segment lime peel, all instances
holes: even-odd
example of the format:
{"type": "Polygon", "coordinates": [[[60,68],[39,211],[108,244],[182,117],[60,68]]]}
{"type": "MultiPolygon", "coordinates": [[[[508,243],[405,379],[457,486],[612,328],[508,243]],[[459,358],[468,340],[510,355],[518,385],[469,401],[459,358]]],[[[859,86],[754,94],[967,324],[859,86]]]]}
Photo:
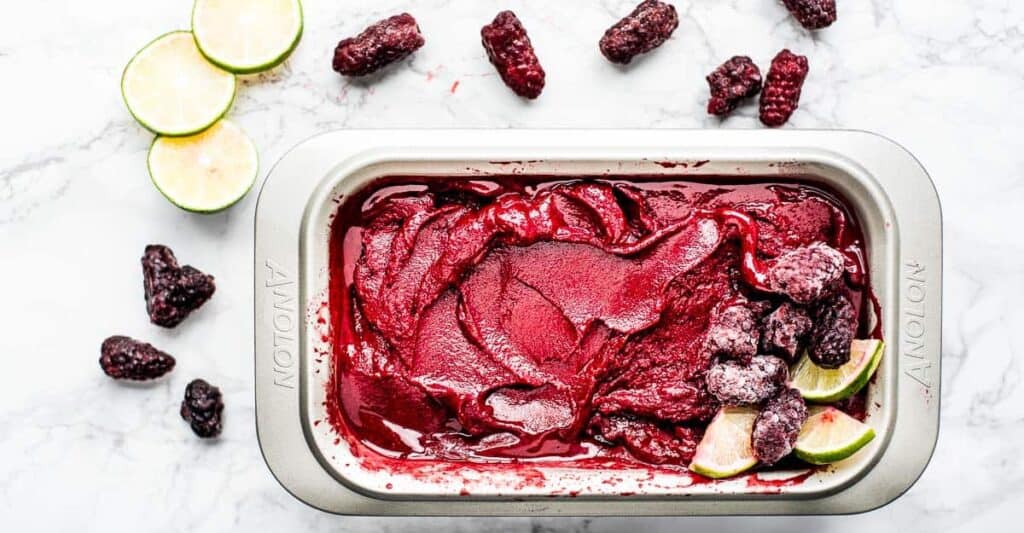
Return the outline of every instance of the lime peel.
{"type": "Polygon", "coordinates": [[[817,465],[830,464],[844,460],[852,456],[874,439],[875,433],[872,428],[834,407],[813,407],[808,419],[802,428],[794,449],[794,454],[806,462],[817,465]]]}
{"type": "Polygon", "coordinates": [[[751,436],[755,420],[758,414],[755,409],[743,407],[723,407],[708,426],[689,467],[691,471],[710,478],[719,479],[730,477],[743,472],[755,466],[758,462],[754,454],[751,443],[751,436]]]}
{"type": "Polygon", "coordinates": [[[252,140],[235,124],[227,120],[222,120],[208,129],[190,137],[158,137],[151,146],[148,158],[148,166],[153,183],[166,198],[178,207],[192,212],[211,213],[226,209],[244,197],[254,184],[258,171],[258,154],[252,140]]]}
{"type": "Polygon", "coordinates": [[[195,0],[192,13],[192,31],[199,50],[210,62],[236,74],[249,74],[269,70],[286,60],[298,45],[304,29],[303,12],[300,0],[195,0]]]}
{"type": "Polygon", "coordinates": [[[145,46],[129,61],[122,75],[121,86],[122,96],[130,113],[142,126],[159,135],[168,136],[186,136],[198,133],[210,127],[228,112],[235,98],[236,82],[234,75],[208,62],[200,52],[190,32],[179,30],[162,35],[145,46]]]}
{"type": "Polygon", "coordinates": [[[826,369],[819,367],[812,362],[807,354],[803,355],[790,371],[793,387],[800,391],[805,400],[818,403],[831,403],[845,399],[859,392],[870,380],[879,367],[884,351],[884,343],[876,338],[866,340],[856,340],[852,342],[850,361],[837,369],[826,369]]]}

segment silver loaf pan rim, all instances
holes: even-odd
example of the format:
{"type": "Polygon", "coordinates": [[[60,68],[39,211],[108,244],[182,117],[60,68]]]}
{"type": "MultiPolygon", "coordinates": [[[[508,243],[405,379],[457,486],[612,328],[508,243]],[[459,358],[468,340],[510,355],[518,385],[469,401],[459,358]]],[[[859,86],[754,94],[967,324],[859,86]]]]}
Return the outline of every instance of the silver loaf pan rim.
{"type": "Polygon", "coordinates": [[[277,480],[298,499],[328,512],[365,515],[631,515],[834,514],[868,511],[894,500],[914,483],[929,462],[939,430],[942,253],[941,214],[937,193],[925,170],[909,152],[886,138],[859,131],[667,130],[348,130],[322,134],[299,144],[274,166],[263,185],[257,207],[255,231],[255,350],[257,431],[263,456],[277,480]],[[546,481],[540,486],[517,484],[497,471],[484,473],[465,494],[466,480],[436,475],[426,482],[376,470],[363,470],[345,443],[336,444],[324,420],[322,403],[329,358],[314,355],[324,349],[315,326],[316,305],[324,299],[327,275],[326,247],[330,223],[339,199],[386,175],[485,177],[486,175],[535,174],[546,176],[633,176],[766,181],[782,177],[826,185],[843,196],[862,223],[869,250],[874,288],[881,302],[887,354],[869,396],[869,421],[879,434],[870,447],[848,461],[804,476],[802,472],[767,473],[722,483],[686,484],[677,480],[588,491],[607,470],[585,474],[542,466],[546,481]]]}

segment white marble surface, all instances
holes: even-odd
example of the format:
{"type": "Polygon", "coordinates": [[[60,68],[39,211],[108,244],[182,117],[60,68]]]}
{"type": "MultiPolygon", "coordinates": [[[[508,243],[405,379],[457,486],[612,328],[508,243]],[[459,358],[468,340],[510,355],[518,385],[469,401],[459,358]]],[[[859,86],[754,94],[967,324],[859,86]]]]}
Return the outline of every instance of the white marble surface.
{"type": "Polygon", "coordinates": [[[1001,531],[1013,527],[1024,504],[1024,340],[1024,250],[1017,223],[1024,201],[1024,1],[1005,0],[840,0],[840,22],[811,37],[773,0],[676,0],[683,23],[669,44],[628,69],[616,69],[598,56],[595,43],[604,28],[632,7],[633,0],[345,0],[305,0],[307,29],[298,51],[283,69],[244,81],[231,114],[255,139],[266,167],[301,139],[328,129],[366,127],[562,127],[757,128],[754,105],[722,123],[703,114],[706,72],[733,53],[749,54],[763,66],[784,45],[810,56],[812,71],[802,104],[789,128],[861,128],[888,135],[913,151],[929,169],[941,194],[945,215],[946,273],[941,437],[931,466],[910,492],[887,508],[854,517],[647,519],[398,519],[333,517],[308,508],[282,490],[267,471],[256,443],[253,407],[251,256],[254,194],[226,213],[205,217],[184,213],[165,202],[148,181],[144,157],[152,137],[134,123],[123,108],[118,88],[120,69],[137,48],[164,31],[188,26],[190,0],[37,0],[5,3],[0,26],[0,270],[4,300],[0,348],[5,374],[0,390],[0,531],[260,530],[345,531],[723,531],[755,528],[764,531],[1001,531]],[[218,275],[219,291],[211,303],[175,331],[151,327],[144,315],[138,257],[150,241],[170,244],[182,259],[218,275]],[[369,83],[346,83],[328,68],[334,43],[372,21],[403,9],[416,14],[429,42],[415,57],[369,83]],[[547,91],[536,103],[521,102],[501,86],[478,43],[478,27],[505,6],[523,17],[549,74],[547,91]],[[170,379],[152,386],[124,386],[104,378],[96,363],[100,341],[117,332],[146,339],[178,356],[179,366],[170,379]],[[203,376],[222,386],[228,403],[226,429],[218,443],[199,442],[175,413],[183,386],[193,376],[203,376]]]}

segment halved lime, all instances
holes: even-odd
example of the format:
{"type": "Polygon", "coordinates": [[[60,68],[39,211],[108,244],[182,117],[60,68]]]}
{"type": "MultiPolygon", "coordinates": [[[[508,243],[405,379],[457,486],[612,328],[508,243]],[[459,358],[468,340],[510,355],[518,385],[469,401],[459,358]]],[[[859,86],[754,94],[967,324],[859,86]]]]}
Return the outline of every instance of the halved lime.
{"type": "Polygon", "coordinates": [[[790,371],[792,386],[799,390],[806,400],[819,403],[830,403],[847,398],[860,391],[868,382],[879,366],[884,350],[884,343],[879,340],[872,339],[868,340],[854,340],[851,346],[851,356],[849,362],[837,369],[825,369],[815,365],[805,353],[790,371]]]}
{"type": "Polygon", "coordinates": [[[258,168],[258,155],[254,143],[239,127],[227,120],[221,120],[200,134],[188,137],[158,137],[151,147],[148,158],[149,171],[154,184],[165,197],[177,206],[189,211],[208,213],[222,210],[234,204],[248,192],[256,179],[258,168]]]}
{"type": "Polygon", "coordinates": [[[743,472],[755,466],[758,462],[752,449],[751,438],[754,423],[758,413],[755,409],[740,407],[723,407],[711,422],[697,448],[689,469],[694,472],[715,479],[727,478],[743,472]]]}
{"type": "Polygon", "coordinates": [[[848,458],[860,450],[875,437],[874,429],[833,407],[816,406],[811,408],[808,419],[803,425],[793,452],[801,459],[809,463],[819,465],[834,463],[848,458]]]}
{"type": "Polygon", "coordinates": [[[285,60],[299,43],[303,29],[303,15],[301,2],[297,0],[195,0],[192,16],[192,30],[200,50],[210,61],[230,71],[241,74],[258,72],[272,68],[285,60]]]}
{"type": "Polygon", "coordinates": [[[123,98],[131,114],[146,128],[160,135],[171,136],[192,135],[208,128],[226,113],[234,100],[236,83],[234,75],[212,64],[200,53],[190,32],[177,31],[163,35],[146,46],[133,57],[124,70],[121,85],[123,98]]]}

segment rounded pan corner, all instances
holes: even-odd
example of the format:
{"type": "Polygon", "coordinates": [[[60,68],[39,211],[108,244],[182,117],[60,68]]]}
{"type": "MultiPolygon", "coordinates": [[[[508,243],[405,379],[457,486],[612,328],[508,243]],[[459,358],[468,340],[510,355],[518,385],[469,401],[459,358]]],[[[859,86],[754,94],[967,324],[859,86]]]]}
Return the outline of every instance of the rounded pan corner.
{"type": "Polygon", "coordinates": [[[913,488],[923,475],[932,460],[937,439],[937,434],[936,438],[931,447],[929,452],[920,468],[916,468],[914,472],[908,472],[906,483],[890,486],[893,490],[872,492],[869,497],[864,500],[862,505],[850,510],[834,514],[849,515],[857,515],[864,514],[882,509],[897,501],[913,488]]]}
{"type": "Polygon", "coordinates": [[[939,213],[937,221],[941,230],[942,220],[941,213],[942,209],[941,200],[935,183],[924,164],[908,149],[902,144],[890,137],[882,134],[865,130],[846,130],[845,133],[860,137],[859,141],[880,152],[880,156],[886,158],[901,159],[913,164],[919,170],[913,178],[920,179],[922,184],[926,184],[931,193],[929,200],[933,202],[939,213]]]}
{"type": "Polygon", "coordinates": [[[813,514],[858,515],[880,510],[898,500],[916,485],[931,463],[937,444],[938,430],[928,446],[924,448],[918,458],[909,458],[898,465],[899,473],[895,480],[889,471],[879,470],[884,467],[879,462],[866,469],[861,476],[853,478],[843,486],[824,495],[825,498],[840,498],[845,491],[858,492],[849,500],[857,502],[840,511],[817,512],[813,514]],[[913,459],[918,459],[911,465],[906,464],[913,459]],[[879,479],[872,476],[884,476],[879,479]]]}
{"type": "Polygon", "coordinates": [[[257,438],[260,454],[271,476],[278,485],[286,492],[299,502],[312,508],[322,512],[333,513],[334,511],[326,507],[322,507],[305,497],[296,490],[283,478],[282,471],[288,471],[282,466],[275,466],[275,461],[270,458],[265,451],[264,442],[264,438],[260,430],[260,425],[257,421],[257,438]]]}

